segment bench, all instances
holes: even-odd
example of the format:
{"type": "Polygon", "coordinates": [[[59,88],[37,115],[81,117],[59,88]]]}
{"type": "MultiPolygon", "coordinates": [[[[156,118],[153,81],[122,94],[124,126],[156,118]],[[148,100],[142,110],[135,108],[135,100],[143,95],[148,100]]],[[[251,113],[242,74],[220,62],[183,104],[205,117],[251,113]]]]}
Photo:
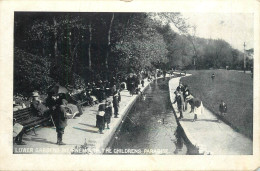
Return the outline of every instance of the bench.
{"type": "Polygon", "coordinates": [[[37,114],[33,111],[32,107],[28,107],[28,108],[21,109],[13,112],[13,118],[15,122],[20,124],[24,127],[23,128],[24,131],[29,130],[32,128],[34,132],[35,135],[37,135],[35,131],[35,127],[41,125],[41,124],[50,120],[50,116],[46,117],[40,117],[35,115],[37,114]]]}

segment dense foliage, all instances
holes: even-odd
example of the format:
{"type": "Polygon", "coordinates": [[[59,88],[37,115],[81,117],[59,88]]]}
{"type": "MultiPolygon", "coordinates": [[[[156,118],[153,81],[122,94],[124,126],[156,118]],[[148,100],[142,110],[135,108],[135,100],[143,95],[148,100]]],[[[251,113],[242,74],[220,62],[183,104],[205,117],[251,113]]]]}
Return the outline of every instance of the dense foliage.
{"type": "Polygon", "coordinates": [[[206,68],[225,68],[227,65],[235,69],[243,68],[243,54],[239,51],[231,47],[228,43],[223,40],[211,40],[199,38],[193,35],[187,34],[190,27],[182,17],[180,13],[65,13],[17,12],[16,11],[14,21],[14,93],[18,93],[27,94],[34,90],[45,92],[51,84],[58,82],[62,85],[72,84],[75,87],[82,87],[87,82],[99,79],[109,79],[117,74],[126,75],[133,72],[137,73],[143,70],[154,70],[155,68],[168,69],[176,67],[188,69],[196,67],[197,69],[206,68]],[[173,31],[172,27],[177,28],[178,32],[173,31]]]}

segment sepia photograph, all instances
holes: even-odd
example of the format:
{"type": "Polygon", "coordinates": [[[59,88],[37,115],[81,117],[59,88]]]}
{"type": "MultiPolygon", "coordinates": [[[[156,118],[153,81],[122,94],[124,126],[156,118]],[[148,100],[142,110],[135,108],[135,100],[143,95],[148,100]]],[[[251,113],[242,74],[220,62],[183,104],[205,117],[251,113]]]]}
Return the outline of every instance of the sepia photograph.
{"type": "MultiPolygon", "coordinates": [[[[135,2],[122,2],[122,7],[111,4],[111,9],[103,5],[101,10],[93,4],[101,4],[101,2],[82,3],[77,10],[71,6],[81,3],[66,2],[67,6],[57,6],[47,7],[53,3],[43,3],[43,7],[14,8],[7,13],[12,14],[6,22],[10,24],[8,28],[9,40],[1,30],[1,34],[6,42],[6,48],[1,42],[1,68],[5,67],[6,72],[1,72],[1,92],[6,98],[1,103],[2,120],[6,116],[6,126],[1,133],[7,140],[4,144],[8,145],[4,150],[10,157],[2,161],[16,159],[13,161],[46,159],[53,162],[45,168],[42,160],[41,165],[43,169],[112,169],[115,162],[125,163],[125,167],[120,166],[115,169],[144,169],[148,170],[183,169],[192,170],[197,163],[200,169],[228,169],[237,167],[241,170],[248,170],[249,165],[255,167],[257,164],[255,159],[259,156],[259,113],[258,109],[259,93],[259,11],[248,10],[246,6],[242,11],[243,3],[234,3],[231,10],[201,10],[203,2],[197,11],[184,5],[182,9],[167,7],[167,2],[157,10],[155,3],[137,8],[135,2]],[[92,165],[85,166],[80,164],[76,167],[59,167],[54,162],[68,164],[72,161],[76,163],[85,162],[92,165]],[[109,167],[102,167],[101,161],[107,162],[109,167]],[[176,166],[176,162],[190,163],[176,166]]],[[[29,169],[29,163],[19,169],[29,169]]],[[[9,167],[18,169],[17,165],[9,167]]]]}

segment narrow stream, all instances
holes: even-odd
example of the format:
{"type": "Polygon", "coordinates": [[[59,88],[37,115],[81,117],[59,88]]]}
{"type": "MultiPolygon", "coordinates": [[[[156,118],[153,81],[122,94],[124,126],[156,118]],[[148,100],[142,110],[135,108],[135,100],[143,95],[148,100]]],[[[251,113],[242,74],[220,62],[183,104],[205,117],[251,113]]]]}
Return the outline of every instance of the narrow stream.
{"type": "Polygon", "coordinates": [[[161,79],[153,81],[145,91],[145,98],[140,97],[136,102],[126,117],[126,118],[120,128],[116,133],[114,137],[109,146],[112,150],[114,154],[148,154],[179,154],[183,155],[187,153],[187,149],[181,137],[178,133],[177,125],[171,105],[169,94],[169,89],[168,84],[169,78],[164,79],[166,80],[161,79]]]}

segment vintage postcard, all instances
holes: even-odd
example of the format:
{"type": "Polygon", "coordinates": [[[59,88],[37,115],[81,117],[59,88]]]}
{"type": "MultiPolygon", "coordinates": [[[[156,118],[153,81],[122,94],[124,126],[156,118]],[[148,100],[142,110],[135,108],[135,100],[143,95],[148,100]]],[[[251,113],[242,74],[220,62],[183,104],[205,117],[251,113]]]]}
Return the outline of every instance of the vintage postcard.
{"type": "Polygon", "coordinates": [[[1,111],[1,150],[0,155],[1,169],[9,170],[141,170],[255,170],[260,168],[259,132],[259,1],[224,1],[118,1],[0,1],[1,40],[0,49],[1,81],[0,88],[2,99],[0,103],[1,111]]]}

